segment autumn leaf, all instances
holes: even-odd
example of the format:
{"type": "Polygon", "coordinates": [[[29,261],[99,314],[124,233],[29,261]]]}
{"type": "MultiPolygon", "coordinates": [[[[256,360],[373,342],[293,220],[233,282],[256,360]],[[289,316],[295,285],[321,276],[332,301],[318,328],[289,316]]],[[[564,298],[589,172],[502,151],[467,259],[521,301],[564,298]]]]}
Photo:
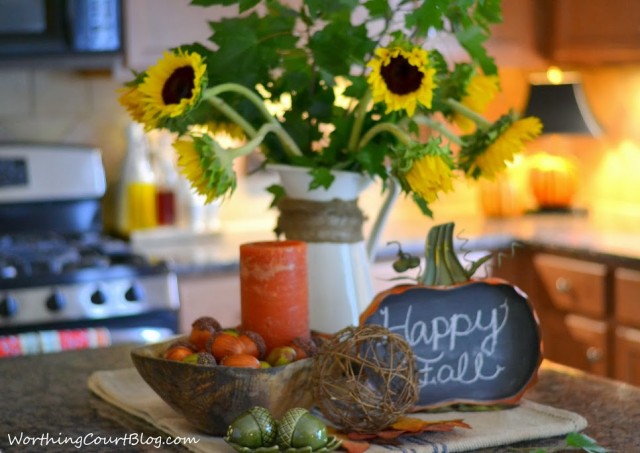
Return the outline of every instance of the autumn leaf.
{"type": "Polygon", "coordinates": [[[363,441],[359,441],[350,439],[347,435],[336,429],[333,427],[327,426],[328,434],[338,437],[342,442],[341,446],[340,448],[347,451],[349,453],[363,453],[370,447],[370,443],[363,441]]]}
{"type": "Polygon", "coordinates": [[[389,427],[394,429],[413,433],[417,433],[427,431],[449,431],[457,427],[470,429],[472,427],[460,419],[433,421],[428,421],[413,417],[402,416],[389,427]]]}
{"type": "Polygon", "coordinates": [[[375,433],[366,433],[350,432],[346,433],[347,438],[353,441],[391,441],[405,435],[413,435],[425,432],[445,432],[453,430],[455,428],[462,428],[471,429],[471,426],[466,423],[461,419],[428,421],[413,417],[402,417],[387,428],[375,433]]]}

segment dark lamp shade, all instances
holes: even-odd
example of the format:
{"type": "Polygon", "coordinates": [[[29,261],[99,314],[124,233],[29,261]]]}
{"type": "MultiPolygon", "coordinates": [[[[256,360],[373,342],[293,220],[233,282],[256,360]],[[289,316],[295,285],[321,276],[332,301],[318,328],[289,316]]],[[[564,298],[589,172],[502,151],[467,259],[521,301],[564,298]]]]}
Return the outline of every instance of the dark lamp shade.
{"type": "Polygon", "coordinates": [[[589,108],[580,83],[566,83],[562,84],[531,84],[528,102],[523,116],[536,116],[542,121],[544,134],[583,134],[595,136],[600,135],[601,131],[589,108]]]}

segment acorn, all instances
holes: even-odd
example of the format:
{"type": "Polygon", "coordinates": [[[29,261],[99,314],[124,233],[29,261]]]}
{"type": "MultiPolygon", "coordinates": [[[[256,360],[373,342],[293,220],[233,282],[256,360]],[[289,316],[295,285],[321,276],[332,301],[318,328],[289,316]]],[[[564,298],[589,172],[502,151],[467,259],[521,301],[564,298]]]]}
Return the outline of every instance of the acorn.
{"type": "Polygon", "coordinates": [[[276,441],[277,422],[266,408],[259,406],[255,406],[238,415],[229,426],[224,440],[233,446],[235,445],[252,449],[274,446],[276,441]]]}
{"type": "Polygon", "coordinates": [[[181,340],[179,340],[172,343],[163,354],[163,358],[171,360],[182,361],[186,357],[198,351],[194,348],[196,347],[188,342],[181,340]]]}
{"type": "Polygon", "coordinates": [[[261,368],[261,363],[255,356],[247,354],[236,354],[232,355],[228,355],[223,358],[220,365],[232,367],[251,368],[261,368]]]}
{"type": "Polygon", "coordinates": [[[207,341],[211,336],[214,333],[222,329],[219,323],[215,318],[208,316],[202,316],[194,321],[192,324],[189,340],[194,345],[200,350],[204,350],[207,341]]]}
{"type": "Polygon", "coordinates": [[[215,358],[219,362],[221,362],[223,358],[229,355],[242,354],[244,351],[244,345],[238,337],[224,332],[217,332],[211,336],[207,343],[206,348],[215,358]]]}
{"type": "Polygon", "coordinates": [[[284,450],[291,448],[306,448],[310,447],[310,451],[316,451],[326,446],[329,442],[329,438],[326,425],[318,418],[313,415],[306,409],[300,407],[287,410],[278,423],[276,440],[279,447],[284,450]]]}
{"type": "Polygon", "coordinates": [[[187,356],[182,359],[182,362],[200,365],[205,365],[214,366],[218,364],[215,358],[211,353],[205,352],[198,352],[187,356]]]}
{"type": "Polygon", "coordinates": [[[257,358],[261,360],[264,356],[266,351],[266,345],[263,337],[259,334],[253,331],[246,330],[241,332],[238,337],[242,342],[244,346],[244,353],[252,355],[257,358]]]}
{"type": "Polygon", "coordinates": [[[269,364],[275,367],[280,366],[286,365],[295,361],[297,357],[295,349],[289,346],[280,346],[272,349],[269,353],[266,360],[269,364]]]}
{"type": "Polygon", "coordinates": [[[292,341],[290,346],[296,351],[296,360],[300,360],[306,358],[315,356],[317,352],[317,347],[313,339],[309,338],[296,337],[292,341]]]}

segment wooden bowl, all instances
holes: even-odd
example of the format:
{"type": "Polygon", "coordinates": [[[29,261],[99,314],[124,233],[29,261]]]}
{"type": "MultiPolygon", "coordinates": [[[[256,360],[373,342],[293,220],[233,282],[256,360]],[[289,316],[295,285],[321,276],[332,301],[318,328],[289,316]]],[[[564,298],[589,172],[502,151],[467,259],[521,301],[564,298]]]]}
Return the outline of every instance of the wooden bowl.
{"type": "Polygon", "coordinates": [[[241,413],[253,406],[262,406],[268,409],[275,418],[279,418],[289,409],[296,407],[310,408],[313,401],[310,378],[312,359],[303,359],[284,366],[262,369],[257,369],[189,364],[162,358],[163,353],[176,339],[164,342],[138,347],[131,351],[131,357],[135,367],[142,377],[157,394],[171,407],[186,418],[192,425],[202,432],[218,436],[225,435],[229,424],[241,413]]]}

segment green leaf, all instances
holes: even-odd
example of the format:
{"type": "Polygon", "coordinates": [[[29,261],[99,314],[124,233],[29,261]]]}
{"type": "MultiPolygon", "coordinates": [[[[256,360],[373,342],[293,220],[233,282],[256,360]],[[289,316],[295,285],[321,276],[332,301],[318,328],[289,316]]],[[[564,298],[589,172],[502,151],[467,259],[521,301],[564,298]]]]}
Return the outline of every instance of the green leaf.
{"type": "Polygon", "coordinates": [[[363,4],[368,11],[370,16],[374,18],[379,17],[385,17],[391,14],[391,9],[388,0],[368,0],[363,4]]]}
{"type": "Polygon", "coordinates": [[[417,206],[418,206],[423,214],[431,218],[433,218],[433,213],[429,207],[427,202],[416,194],[413,194],[412,197],[417,206]]]}
{"type": "Polygon", "coordinates": [[[261,0],[240,0],[239,3],[239,12],[241,13],[250,9],[257,5],[257,4],[261,2],[261,0]]]}
{"type": "Polygon", "coordinates": [[[330,169],[317,167],[311,169],[310,173],[313,179],[312,180],[309,187],[310,190],[316,189],[322,187],[328,189],[331,185],[335,177],[331,173],[330,169]]]}
{"type": "Polygon", "coordinates": [[[488,25],[491,24],[501,23],[503,19],[501,8],[501,0],[484,0],[478,2],[475,12],[474,16],[479,23],[483,23],[488,25]]]}
{"type": "Polygon", "coordinates": [[[589,453],[605,453],[608,451],[606,449],[598,445],[596,441],[588,436],[581,433],[574,432],[568,434],[565,440],[567,445],[570,446],[580,448],[589,453]]]}
{"type": "Polygon", "coordinates": [[[411,28],[416,27],[418,34],[425,34],[432,28],[436,30],[444,30],[444,13],[449,5],[450,0],[431,0],[429,1],[425,1],[406,16],[405,21],[407,27],[411,28]]]}
{"type": "Polygon", "coordinates": [[[456,36],[462,46],[474,60],[478,61],[484,73],[488,75],[497,74],[497,67],[493,58],[489,56],[484,46],[484,42],[488,39],[488,35],[478,26],[473,26],[466,29],[462,30],[456,32],[456,36]]]}
{"type": "Polygon", "coordinates": [[[310,12],[310,17],[314,19],[321,18],[332,20],[334,20],[339,16],[346,18],[350,17],[353,10],[358,5],[359,1],[357,0],[304,0],[310,12]]]}
{"type": "Polygon", "coordinates": [[[276,207],[280,200],[282,200],[286,195],[284,187],[278,184],[267,186],[266,191],[274,196],[273,197],[270,208],[276,207]]]}
{"type": "Polygon", "coordinates": [[[371,143],[359,151],[355,154],[355,158],[364,170],[371,175],[377,175],[382,176],[386,175],[385,157],[388,151],[389,145],[386,143],[375,144],[377,143],[371,143]]]}
{"type": "Polygon", "coordinates": [[[352,63],[362,61],[365,55],[373,50],[373,43],[368,39],[366,25],[354,26],[350,23],[350,17],[341,18],[337,18],[312,36],[309,45],[313,53],[313,57],[317,66],[332,75],[344,75],[349,74],[352,63]]]}

